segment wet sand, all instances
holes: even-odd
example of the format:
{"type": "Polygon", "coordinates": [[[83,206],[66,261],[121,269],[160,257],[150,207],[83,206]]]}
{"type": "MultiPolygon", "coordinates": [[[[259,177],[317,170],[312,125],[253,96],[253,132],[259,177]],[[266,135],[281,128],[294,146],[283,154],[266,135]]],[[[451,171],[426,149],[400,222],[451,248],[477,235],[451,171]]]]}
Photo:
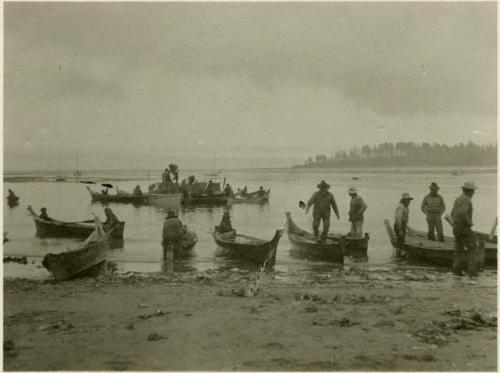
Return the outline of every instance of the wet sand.
{"type": "Polygon", "coordinates": [[[9,370],[314,370],[458,370],[497,371],[496,271],[484,271],[478,281],[455,277],[450,274],[415,270],[365,271],[348,268],[338,272],[327,273],[265,274],[254,297],[246,292],[256,274],[239,270],[197,272],[182,274],[137,274],[109,275],[96,279],[82,279],[61,283],[17,279],[4,281],[4,369],[9,370]]]}

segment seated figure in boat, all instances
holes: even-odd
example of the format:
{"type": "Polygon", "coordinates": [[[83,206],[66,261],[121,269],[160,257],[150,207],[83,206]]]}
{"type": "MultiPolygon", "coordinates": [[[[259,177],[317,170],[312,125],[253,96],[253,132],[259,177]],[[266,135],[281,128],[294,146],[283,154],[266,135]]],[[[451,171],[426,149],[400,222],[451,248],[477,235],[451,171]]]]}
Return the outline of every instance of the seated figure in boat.
{"type": "Polygon", "coordinates": [[[246,185],[241,191],[241,196],[244,197],[246,196],[248,192],[247,187],[246,185]]]}
{"type": "Polygon", "coordinates": [[[211,196],[212,194],[213,196],[213,184],[212,180],[209,180],[207,184],[206,191],[207,195],[211,196]]]}
{"type": "Polygon", "coordinates": [[[101,192],[102,195],[108,195],[108,190],[107,189],[103,189],[101,192]]]}
{"type": "Polygon", "coordinates": [[[18,199],[18,198],[15,194],[11,189],[8,189],[8,197],[6,197],[10,200],[14,201],[18,199]]]}
{"type": "Polygon", "coordinates": [[[231,222],[229,211],[225,210],[221,221],[219,225],[215,227],[216,231],[219,233],[224,235],[224,237],[229,238],[233,236],[235,236],[236,232],[233,228],[231,222]]]}
{"type": "Polygon", "coordinates": [[[164,258],[167,258],[167,252],[169,248],[171,249],[173,254],[174,253],[182,248],[181,247],[183,236],[186,230],[182,223],[178,218],[173,210],[168,210],[163,229],[162,240],[163,252],[164,258]]]}
{"type": "Polygon", "coordinates": [[[103,224],[103,228],[106,232],[114,228],[121,223],[120,222],[120,221],[109,207],[105,207],[104,211],[106,218],[105,222],[103,224]]]}
{"type": "Polygon", "coordinates": [[[228,197],[234,195],[233,190],[230,184],[228,183],[227,183],[224,189],[224,195],[228,197]]]}
{"type": "Polygon", "coordinates": [[[166,168],[163,173],[162,176],[162,182],[164,185],[168,184],[172,182],[170,174],[170,170],[167,168],[166,168]]]}
{"type": "Polygon", "coordinates": [[[143,195],[142,191],[140,187],[140,185],[136,185],[136,186],[133,191],[133,194],[137,196],[141,196],[143,195]]]}
{"type": "Polygon", "coordinates": [[[47,209],[44,207],[42,207],[41,210],[39,217],[44,220],[50,221],[53,220],[53,219],[49,217],[47,213],[47,209]]]}
{"type": "Polygon", "coordinates": [[[263,186],[260,186],[258,192],[257,190],[257,195],[260,197],[264,196],[266,192],[265,191],[263,188],[263,186]]]}
{"type": "Polygon", "coordinates": [[[395,217],[394,230],[396,234],[398,244],[404,244],[406,236],[406,232],[409,219],[409,207],[410,203],[413,198],[407,193],[403,193],[400,202],[395,211],[395,217]]]}

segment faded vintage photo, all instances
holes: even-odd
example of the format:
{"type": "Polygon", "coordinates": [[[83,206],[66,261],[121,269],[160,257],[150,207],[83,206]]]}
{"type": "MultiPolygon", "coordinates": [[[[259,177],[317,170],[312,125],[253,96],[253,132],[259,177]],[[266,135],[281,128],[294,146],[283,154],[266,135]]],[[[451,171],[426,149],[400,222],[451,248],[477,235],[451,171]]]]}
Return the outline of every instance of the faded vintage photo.
{"type": "Polygon", "coordinates": [[[13,371],[497,371],[497,2],[4,2],[3,173],[3,369],[13,371]]]}

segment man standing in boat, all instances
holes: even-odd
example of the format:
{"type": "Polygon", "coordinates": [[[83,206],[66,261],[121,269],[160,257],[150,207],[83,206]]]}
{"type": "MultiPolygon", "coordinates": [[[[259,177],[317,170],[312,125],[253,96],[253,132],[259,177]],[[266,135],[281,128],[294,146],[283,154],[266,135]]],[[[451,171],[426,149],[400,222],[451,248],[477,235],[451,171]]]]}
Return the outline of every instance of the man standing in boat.
{"type": "Polygon", "coordinates": [[[477,275],[477,267],[476,263],[477,249],[475,235],[471,229],[473,225],[472,218],[473,208],[471,199],[475,192],[476,187],[473,182],[465,182],[462,187],[463,193],[455,200],[451,215],[453,222],[453,232],[455,239],[455,251],[452,270],[455,275],[464,276],[463,269],[467,270],[468,275],[472,277],[477,275]]]}
{"type": "Polygon", "coordinates": [[[430,193],[426,196],[424,198],[422,202],[421,207],[422,212],[426,215],[426,219],[428,224],[428,238],[434,241],[436,240],[435,231],[437,232],[437,237],[439,242],[444,242],[443,228],[441,216],[445,211],[446,209],[444,201],[441,195],[438,194],[439,187],[434,181],[429,185],[430,193]]]}
{"type": "Polygon", "coordinates": [[[319,236],[319,226],[322,219],[323,222],[323,230],[319,241],[324,241],[326,240],[330,225],[330,217],[331,213],[330,206],[332,207],[338,220],[340,218],[337,205],[334,197],[332,193],[327,190],[331,187],[323,180],[317,186],[319,190],[313,194],[307,203],[305,213],[307,214],[311,206],[314,205],[313,210],[313,222],[312,226],[315,238],[317,241],[319,236]]]}
{"type": "Polygon", "coordinates": [[[367,207],[362,198],[358,195],[355,187],[350,187],[348,191],[351,198],[349,214],[349,220],[351,223],[351,229],[349,235],[356,238],[362,238],[363,230],[362,228],[364,219],[364,213],[367,207]]]}
{"type": "Polygon", "coordinates": [[[403,193],[400,202],[395,211],[395,217],[394,230],[396,234],[398,244],[404,244],[406,235],[407,226],[409,219],[409,207],[410,203],[413,198],[407,193],[403,193]]]}

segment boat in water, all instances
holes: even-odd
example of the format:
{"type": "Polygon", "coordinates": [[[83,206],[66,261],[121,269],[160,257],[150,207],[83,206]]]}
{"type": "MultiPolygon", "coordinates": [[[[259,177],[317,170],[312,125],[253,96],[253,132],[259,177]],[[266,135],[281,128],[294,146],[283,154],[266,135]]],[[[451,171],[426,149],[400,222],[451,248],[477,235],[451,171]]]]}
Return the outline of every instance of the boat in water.
{"type": "Polygon", "coordinates": [[[87,239],[72,250],[57,254],[48,253],[43,259],[42,264],[48,271],[52,273],[56,281],[63,281],[85,274],[99,266],[105,265],[106,261],[106,254],[109,247],[109,242],[112,232],[104,232],[101,223],[96,218],[95,229],[87,239]]]}
{"type": "Polygon", "coordinates": [[[286,212],[286,220],[287,218],[286,228],[289,240],[294,249],[293,253],[300,257],[314,259],[343,263],[345,247],[345,240],[343,236],[328,235],[324,241],[320,242],[315,238],[314,234],[306,231],[297,226],[292,219],[290,212],[286,212]]]}
{"type": "MultiPolygon", "coordinates": [[[[36,235],[41,238],[50,237],[62,237],[83,238],[87,238],[95,229],[94,219],[77,222],[68,222],[54,219],[46,220],[39,217],[33,210],[31,206],[28,206],[27,211],[28,211],[28,215],[32,217],[34,221],[36,229],[36,235]]],[[[111,237],[120,239],[123,238],[125,222],[120,222],[118,226],[112,230],[111,237]]]]}
{"type": "Polygon", "coordinates": [[[282,229],[276,230],[274,235],[271,240],[265,240],[258,238],[237,233],[233,231],[221,233],[217,226],[213,234],[214,240],[218,246],[224,249],[224,255],[228,258],[261,265],[267,260],[270,267],[274,266],[276,259],[277,246],[283,233],[282,229]]]}
{"type": "Polygon", "coordinates": [[[261,195],[257,192],[250,193],[243,196],[241,194],[228,197],[228,203],[231,204],[238,204],[243,203],[254,204],[258,204],[265,203],[269,201],[270,195],[271,190],[269,188],[265,193],[261,195]]]}

